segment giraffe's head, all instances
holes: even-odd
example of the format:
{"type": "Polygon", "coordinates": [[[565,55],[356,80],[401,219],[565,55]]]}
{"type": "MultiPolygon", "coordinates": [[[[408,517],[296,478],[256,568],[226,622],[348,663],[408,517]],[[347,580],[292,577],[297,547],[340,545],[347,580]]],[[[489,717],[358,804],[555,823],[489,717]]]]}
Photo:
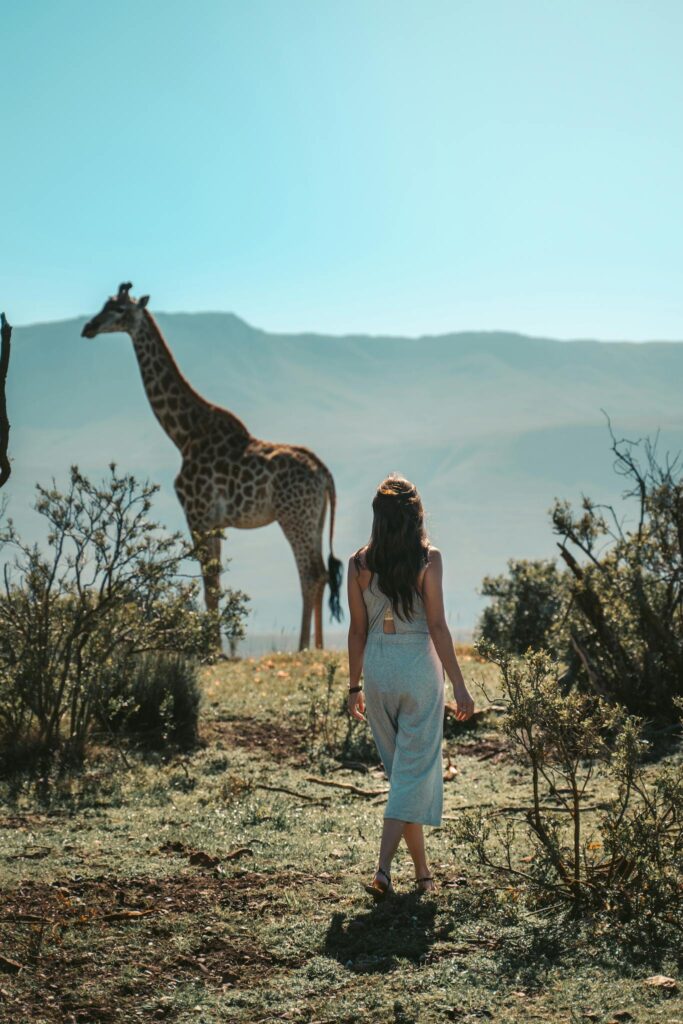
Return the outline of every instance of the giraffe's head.
{"type": "Polygon", "coordinates": [[[81,336],[91,338],[102,333],[123,332],[130,333],[134,331],[143,317],[143,311],[149,299],[147,294],[136,301],[128,294],[133,285],[129,282],[120,285],[116,296],[111,296],[105,303],[101,311],[88,322],[82,329],[81,336]]]}

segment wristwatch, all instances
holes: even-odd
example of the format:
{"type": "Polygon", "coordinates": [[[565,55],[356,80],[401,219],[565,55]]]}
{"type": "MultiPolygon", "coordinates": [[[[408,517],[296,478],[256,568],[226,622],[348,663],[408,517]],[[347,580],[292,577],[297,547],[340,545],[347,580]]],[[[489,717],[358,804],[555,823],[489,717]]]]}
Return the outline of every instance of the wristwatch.
{"type": "Polygon", "coordinates": [[[359,692],[362,690],[362,686],[358,686],[350,688],[348,692],[351,693],[359,692]]]}

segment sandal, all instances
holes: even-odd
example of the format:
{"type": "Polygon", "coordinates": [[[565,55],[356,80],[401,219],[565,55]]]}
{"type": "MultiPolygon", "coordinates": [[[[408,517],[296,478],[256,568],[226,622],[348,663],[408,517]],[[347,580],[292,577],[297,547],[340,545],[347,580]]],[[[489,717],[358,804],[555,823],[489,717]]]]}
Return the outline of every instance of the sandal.
{"type": "Polygon", "coordinates": [[[381,882],[375,877],[371,884],[363,883],[365,890],[377,900],[383,899],[385,896],[394,892],[391,882],[391,876],[380,867],[378,867],[376,874],[382,874],[387,879],[386,883],[381,882]]]}
{"type": "Polygon", "coordinates": [[[427,892],[434,891],[435,887],[429,888],[425,888],[419,885],[421,882],[430,881],[434,882],[433,876],[423,876],[416,879],[416,885],[421,892],[427,892]]]}

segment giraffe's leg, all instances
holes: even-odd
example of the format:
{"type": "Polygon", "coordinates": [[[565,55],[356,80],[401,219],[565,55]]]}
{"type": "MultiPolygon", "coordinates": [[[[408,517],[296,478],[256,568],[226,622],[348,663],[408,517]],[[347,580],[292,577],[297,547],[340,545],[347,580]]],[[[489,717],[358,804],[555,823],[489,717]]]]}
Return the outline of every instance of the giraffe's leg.
{"type": "MultiPolygon", "coordinates": [[[[221,539],[218,531],[205,531],[201,529],[191,527],[191,531],[196,553],[201,566],[203,580],[205,603],[208,612],[219,612],[221,539]]],[[[212,643],[219,653],[222,649],[220,626],[217,624],[212,643]]]]}
{"type": "Polygon", "coordinates": [[[211,534],[200,534],[200,558],[202,570],[206,607],[212,611],[218,610],[220,590],[220,564],[221,540],[219,536],[211,534]]]}
{"type": "Polygon", "coordinates": [[[310,542],[310,533],[300,519],[280,519],[280,524],[292,548],[299,575],[303,603],[299,644],[299,651],[310,646],[311,620],[316,604],[316,600],[321,574],[325,574],[321,555],[310,542]]]}
{"type": "Polygon", "coordinates": [[[314,610],[315,646],[319,649],[323,649],[322,611],[325,583],[325,579],[318,584],[315,597],[314,610]]]}
{"type": "Polygon", "coordinates": [[[314,595],[311,586],[302,580],[302,592],[303,604],[300,634],[298,650],[302,651],[310,646],[311,624],[311,619],[314,606],[314,595]]]}
{"type": "MultiPolygon", "coordinates": [[[[200,563],[203,580],[206,610],[210,612],[218,612],[220,599],[221,545],[221,532],[213,527],[201,507],[197,504],[193,486],[194,477],[189,464],[185,462],[174,483],[176,493],[184,511],[194,547],[194,554],[200,563]]],[[[217,622],[212,642],[217,652],[221,652],[222,646],[220,626],[217,622]]]]}
{"type": "Polygon", "coordinates": [[[314,617],[315,627],[315,646],[319,649],[323,649],[323,601],[325,587],[328,581],[328,574],[326,569],[322,551],[324,526],[327,509],[327,494],[322,492],[319,515],[316,533],[314,538],[315,550],[315,564],[317,568],[317,587],[315,595],[314,617]]]}

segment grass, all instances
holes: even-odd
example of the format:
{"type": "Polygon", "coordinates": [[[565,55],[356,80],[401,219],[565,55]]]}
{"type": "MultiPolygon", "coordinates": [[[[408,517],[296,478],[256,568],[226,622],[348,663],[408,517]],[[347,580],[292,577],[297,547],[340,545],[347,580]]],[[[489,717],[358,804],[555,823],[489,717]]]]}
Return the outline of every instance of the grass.
{"type": "MultiPolygon", "coordinates": [[[[345,713],[346,661],[339,653],[308,651],[226,663],[204,670],[201,746],[191,755],[128,755],[128,770],[115,750],[95,750],[86,774],[55,781],[48,803],[38,804],[26,789],[14,793],[0,820],[0,1021],[16,1024],[84,1024],[156,1021],[213,1023],[289,1021],[323,1024],[469,1022],[683,1022],[683,999],[642,983],[650,974],[672,974],[672,963],[654,949],[625,952],[614,935],[596,936],[525,912],[513,887],[495,887],[464,860],[446,816],[441,828],[425,830],[438,893],[418,895],[412,890],[413,867],[403,845],[392,868],[398,894],[394,901],[374,906],[360,885],[374,870],[385,795],[369,797],[307,779],[307,775],[381,791],[387,786],[366,726],[351,723],[345,713]]],[[[448,725],[443,751],[458,770],[445,787],[445,815],[479,803],[496,807],[526,805],[523,775],[508,751],[494,711],[467,726],[448,725]]],[[[477,684],[495,693],[496,671],[461,650],[461,663],[480,704],[486,704],[477,684]]]]}

